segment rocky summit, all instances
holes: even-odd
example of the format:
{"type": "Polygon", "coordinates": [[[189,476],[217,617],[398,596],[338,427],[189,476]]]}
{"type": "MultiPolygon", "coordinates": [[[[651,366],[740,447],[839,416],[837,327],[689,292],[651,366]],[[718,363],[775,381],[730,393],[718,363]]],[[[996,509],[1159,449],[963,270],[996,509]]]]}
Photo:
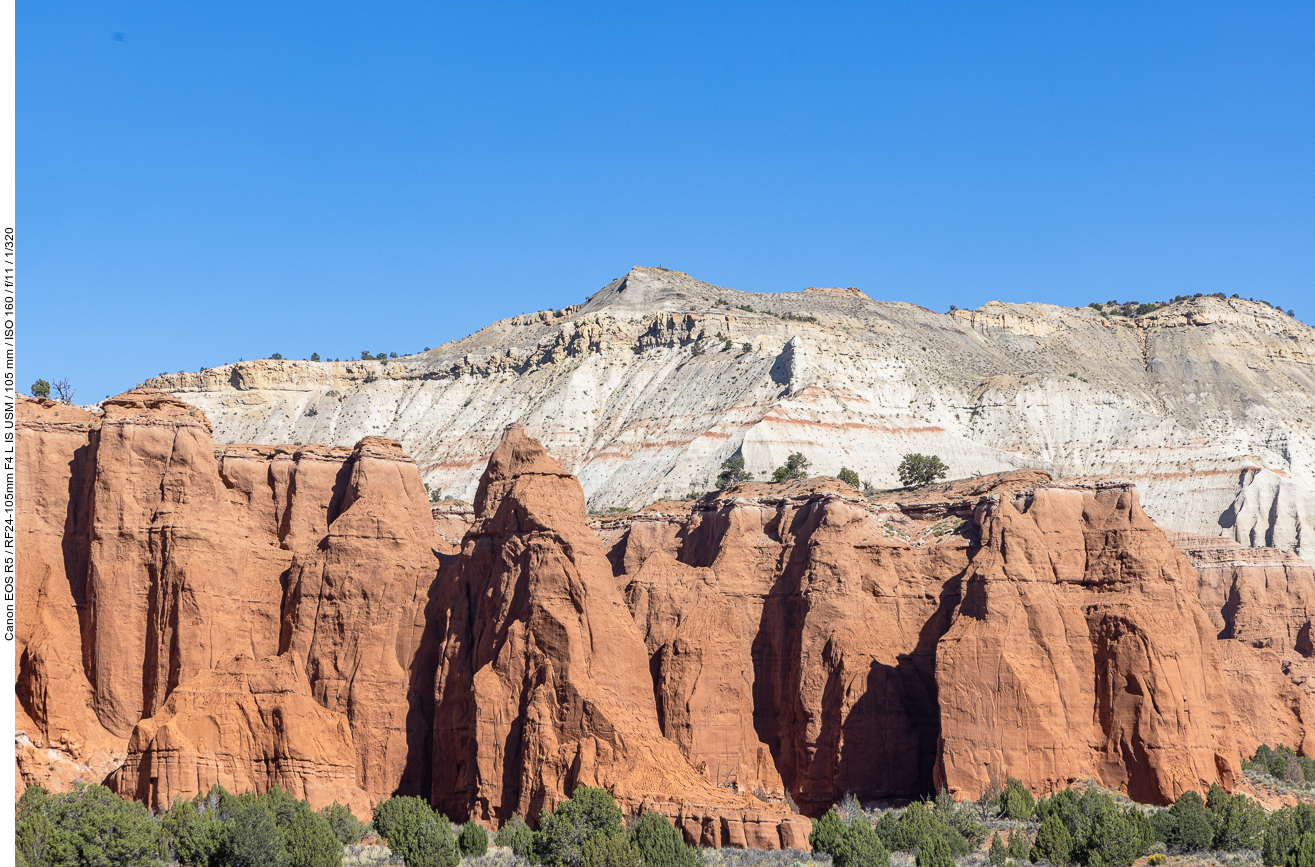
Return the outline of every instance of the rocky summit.
{"type": "Polygon", "coordinates": [[[863,493],[831,477],[739,484],[692,499],[660,500],[621,515],[589,515],[584,486],[527,424],[506,424],[480,469],[472,503],[429,504],[420,467],[397,441],[369,434],[350,446],[215,443],[207,414],[159,389],[141,388],[107,401],[97,414],[43,400],[18,401],[18,751],[20,781],[61,788],[90,779],[157,807],[221,784],[233,792],[282,786],[316,806],[339,800],[361,816],[392,794],[421,795],[453,819],[495,825],[557,805],[581,784],[606,788],[629,815],[652,809],[669,817],[691,844],[807,849],[809,820],[850,791],[862,799],[922,797],[940,788],[969,799],[1011,775],[1039,794],[1089,779],[1153,804],[1240,780],[1240,759],[1267,742],[1311,751],[1315,663],[1310,611],[1315,571],[1296,554],[1161,527],[1143,508],[1139,485],[1123,478],[1062,475],[1057,469],[1009,469],[914,490],[863,493]]]}
{"type": "Polygon", "coordinates": [[[266,359],[159,377],[147,382],[204,411],[219,443],[353,445],[366,436],[392,437],[413,457],[426,484],[469,501],[506,424],[520,423],[581,483],[589,508],[630,507],[709,489],[725,459],[742,455],[748,470],[763,479],[792,452],[802,451],[821,475],[847,467],[878,488],[894,487],[901,454],[937,453],[957,478],[1017,469],[1042,469],[1054,475],[1102,475],[1136,484],[1145,513],[1166,528],[1293,552],[1315,564],[1315,330],[1264,304],[1239,298],[1196,297],[1144,312],[995,302],[942,315],[912,304],[875,301],[854,288],[763,294],[717,287],[662,268],[635,268],[576,306],[512,317],[433,350],[396,359],[323,362],[266,359]]]}

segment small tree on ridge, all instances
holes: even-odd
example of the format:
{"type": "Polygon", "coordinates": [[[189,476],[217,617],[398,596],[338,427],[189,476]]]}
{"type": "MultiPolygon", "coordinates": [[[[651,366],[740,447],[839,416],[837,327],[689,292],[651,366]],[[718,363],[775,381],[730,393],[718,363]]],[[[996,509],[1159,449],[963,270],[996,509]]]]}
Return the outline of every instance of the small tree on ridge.
{"type": "Polygon", "coordinates": [[[945,478],[948,473],[948,468],[937,455],[925,455],[918,453],[904,454],[902,460],[897,469],[897,473],[903,486],[911,488],[924,486],[940,478],[945,478]]]}

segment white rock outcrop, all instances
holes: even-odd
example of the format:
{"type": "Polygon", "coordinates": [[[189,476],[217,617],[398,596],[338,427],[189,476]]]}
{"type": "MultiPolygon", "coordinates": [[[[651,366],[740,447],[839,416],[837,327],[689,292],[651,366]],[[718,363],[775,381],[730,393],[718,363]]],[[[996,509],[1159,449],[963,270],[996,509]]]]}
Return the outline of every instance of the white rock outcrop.
{"type": "Polygon", "coordinates": [[[370,434],[399,439],[420,464],[428,484],[468,500],[505,424],[521,421],[582,482],[591,507],[633,506],[710,487],[723,460],[740,453],[760,479],[796,450],[806,453],[817,473],[835,474],[843,465],[879,487],[894,487],[901,454],[914,451],[941,455],[955,477],[1025,467],[1121,477],[1138,483],[1146,511],[1166,527],[1294,551],[1315,563],[1315,330],[1260,302],[1205,297],[1182,301],[1136,318],[1041,304],[991,304],[942,315],[911,304],[874,301],[855,289],[810,289],[799,293],[759,294],[716,287],[664,269],[635,268],[576,307],[509,318],[424,354],[383,362],[251,361],[149,381],[207,412],[218,442],[351,444],[370,434]]]}

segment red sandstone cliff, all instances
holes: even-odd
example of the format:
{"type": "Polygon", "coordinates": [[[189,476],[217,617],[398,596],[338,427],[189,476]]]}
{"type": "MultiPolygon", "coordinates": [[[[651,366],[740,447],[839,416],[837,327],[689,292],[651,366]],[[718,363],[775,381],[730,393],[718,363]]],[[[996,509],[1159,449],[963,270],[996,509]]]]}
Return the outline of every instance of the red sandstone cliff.
{"type": "Polygon", "coordinates": [[[1274,549],[1245,547],[1226,539],[1171,531],[1166,535],[1192,562],[1197,574],[1197,593],[1214,630],[1223,660],[1236,735],[1242,754],[1251,755],[1259,744],[1284,744],[1301,748],[1304,754],[1315,753],[1315,655],[1311,633],[1315,602],[1315,570],[1295,555],[1274,549]]]}
{"type": "Polygon", "coordinates": [[[437,680],[435,742],[445,746],[436,756],[433,797],[438,808],[487,820],[504,820],[514,813],[532,816],[566,798],[578,784],[608,788],[629,813],[642,808],[664,811],[696,842],[770,848],[806,848],[809,822],[747,794],[721,788],[697,773],[659,727],[646,647],[615,583],[603,546],[588,527],[582,490],[519,425],[510,427],[489,462],[475,501],[475,524],[465,538],[454,586],[448,589],[447,638],[437,680]]]}
{"type": "Polygon", "coordinates": [[[510,428],[485,470],[472,516],[454,505],[431,511],[417,468],[393,441],[367,437],[354,448],[213,446],[204,416],[161,392],[143,388],[107,402],[103,417],[39,400],[19,402],[19,727],[27,736],[15,755],[26,783],[105,778],[121,792],[159,805],[219,783],[236,790],[282,785],[316,804],[339,799],[360,812],[393,793],[426,794],[456,818],[535,817],[582,783],[607,786],[628,809],[654,808],[674,818],[690,840],[711,845],[805,846],[808,825],[784,807],[788,796],[815,813],[850,791],[862,797],[918,795],[940,785],[973,798],[989,776],[1015,775],[1039,791],[1087,776],[1153,802],[1236,778],[1238,758],[1260,742],[1308,744],[1311,571],[1293,557],[1267,562],[1195,538],[1170,540],[1142,513],[1132,486],[1057,486],[1031,470],[871,500],[834,481],[745,486],[693,503],[663,503],[590,529],[580,485],[519,428],[510,428]]]}

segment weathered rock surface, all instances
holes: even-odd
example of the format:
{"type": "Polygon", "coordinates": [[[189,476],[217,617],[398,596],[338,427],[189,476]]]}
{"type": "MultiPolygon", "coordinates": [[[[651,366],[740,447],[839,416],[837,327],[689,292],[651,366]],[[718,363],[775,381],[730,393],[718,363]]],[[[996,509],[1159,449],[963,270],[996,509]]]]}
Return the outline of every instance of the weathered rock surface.
{"type": "Polygon", "coordinates": [[[466,537],[447,606],[446,642],[436,684],[435,743],[444,745],[435,762],[433,801],[449,813],[500,822],[514,813],[531,816],[564,800],[577,785],[604,786],[629,813],[646,806],[669,814],[695,843],[806,848],[808,821],[750,795],[721,788],[697,773],[659,727],[646,647],[615,582],[602,545],[589,529],[580,485],[518,426],[510,426],[491,458],[475,498],[475,523],[466,537]]]}
{"type": "Polygon", "coordinates": [[[111,786],[121,795],[136,798],[155,808],[166,808],[176,797],[186,797],[219,784],[231,792],[264,791],[277,784],[318,808],[336,800],[351,807],[359,815],[368,815],[372,801],[357,784],[357,751],[347,715],[315,702],[303,668],[293,656],[276,656],[257,661],[243,655],[215,668],[201,671],[172,690],[158,713],[136,725],[128,744],[128,761],[111,776],[111,786]]]}
{"type": "Polygon", "coordinates": [[[1250,756],[1259,744],[1286,744],[1309,754],[1315,751],[1311,724],[1315,719],[1315,652],[1311,639],[1312,603],[1315,599],[1315,570],[1292,554],[1265,548],[1250,548],[1219,538],[1170,531],[1168,538],[1186,555],[1198,572],[1198,596],[1217,633],[1233,707],[1235,732],[1243,755],[1250,756]]]}
{"type": "Polygon", "coordinates": [[[314,447],[213,446],[203,414],[162,392],[142,388],[107,401],[103,417],[45,402],[19,402],[22,550],[18,727],[30,741],[17,751],[26,783],[104,774],[126,762],[111,784],[152,804],[165,804],[213,784],[262,787],[277,783],[314,799],[335,798],[360,810],[397,790],[426,791],[433,666],[413,672],[423,631],[425,600],[440,567],[439,552],[452,550],[436,536],[418,470],[394,442],[369,437],[352,450],[314,447]],[[42,751],[58,753],[59,761],[42,762],[42,751]]]}
{"type": "Polygon", "coordinates": [[[941,786],[973,798],[990,777],[1019,776],[1040,792],[1088,777],[1152,802],[1238,779],[1238,759],[1263,741],[1315,749],[1310,733],[1313,571],[1296,555],[1158,528],[1141,509],[1135,486],[1125,481],[1066,479],[1027,469],[866,498],[836,479],[744,484],[694,501],[668,501],[590,523],[581,484],[518,425],[509,428],[488,462],[471,508],[453,500],[431,506],[418,467],[395,441],[367,436],[353,447],[213,445],[201,413],[162,392],[143,388],[106,402],[104,416],[26,399],[18,407],[20,553],[17,765],[24,781],[58,786],[106,775],[117,790],[159,806],[219,783],[236,790],[280,784],[318,804],[337,799],[361,813],[393,793],[426,794],[451,816],[497,822],[516,812],[533,820],[580,784],[606,786],[627,810],[657,809],[701,844],[805,848],[809,825],[788,804],[816,814],[851,790],[861,798],[917,796],[941,786]]]}
{"type": "Polygon", "coordinates": [[[86,583],[93,467],[89,443],[95,415],[47,400],[20,400],[17,405],[18,434],[16,438],[17,496],[16,658],[18,787],[36,783],[62,787],[79,780],[98,782],[122,760],[127,740],[104,727],[97,716],[83,655],[82,632],[87,613],[86,583]]]}
{"type": "MultiPolygon", "coordinates": [[[[648,643],[663,729],[696,764],[757,786],[760,743],[766,745],[786,788],[810,813],[822,810],[849,791],[871,799],[948,787],[959,796],[976,797],[991,777],[1019,776],[1041,792],[1089,777],[1149,801],[1168,802],[1184,790],[1237,779],[1239,748],[1232,733],[1234,680],[1223,646],[1199,600],[1195,570],[1138,507],[1135,487],[1124,484],[1051,485],[1041,473],[1017,473],[943,486],[911,502],[890,496],[865,500],[841,484],[747,485],[696,505],[661,503],[599,529],[613,539],[612,562],[648,643]],[[739,707],[749,694],[756,739],[726,723],[725,707],[739,707]],[[722,690],[720,703],[703,699],[708,687],[722,690]]],[[[1276,660],[1251,666],[1256,677],[1283,677],[1276,660]]],[[[1247,713],[1274,713],[1259,700],[1247,713]]]]}
{"type": "Polygon", "coordinates": [[[1041,788],[1058,787],[1088,775],[1143,802],[1167,802],[1188,790],[1201,791],[1217,780],[1230,789],[1241,774],[1220,655],[1212,628],[1196,596],[1195,575],[1189,563],[1142,512],[1133,486],[1092,490],[1037,489],[1032,496],[985,507],[981,518],[982,548],[963,578],[961,601],[935,655],[942,739],[936,777],[952,790],[976,795],[992,777],[1018,776],[1041,788]]]}
{"type": "Polygon", "coordinates": [[[427,604],[440,567],[438,553],[448,549],[437,539],[426,493],[417,468],[394,441],[369,436],[354,448],[340,510],[317,546],[298,554],[290,571],[279,653],[292,657],[307,674],[312,696],[327,709],[344,713],[352,724],[359,783],[376,803],[397,791],[422,792],[428,786],[428,744],[435,659],[432,650],[424,652],[427,604]]]}
{"type": "Polygon", "coordinates": [[[942,316],[911,304],[873,301],[855,289],[759,294],[712,286],[664,269],[636,268],[575,307],[514,317],[421,355],[384,362],[250,361],[151,381],[205,410],[220,441],[353,443],[367,434],[394,437],[420,462],[427,483],[469,499],[504,425],[520,421],[581,481],[591,508],[642,504],[709,488],[722,461],[738,453],[760,478],[801,449],[825,475],[847,466],[878,486],[894,486],[899,456],[912,451],[940,454],[957,478],[1031,466],[1060,473],[1114,475],[1138,483],[1144,508],[1162,526],[1294,551],[1315,564],[1315,330],[1259,302],[1205,297],[1181,301],[1134,319],[1042,304],[991,304],[942,316]]]}

